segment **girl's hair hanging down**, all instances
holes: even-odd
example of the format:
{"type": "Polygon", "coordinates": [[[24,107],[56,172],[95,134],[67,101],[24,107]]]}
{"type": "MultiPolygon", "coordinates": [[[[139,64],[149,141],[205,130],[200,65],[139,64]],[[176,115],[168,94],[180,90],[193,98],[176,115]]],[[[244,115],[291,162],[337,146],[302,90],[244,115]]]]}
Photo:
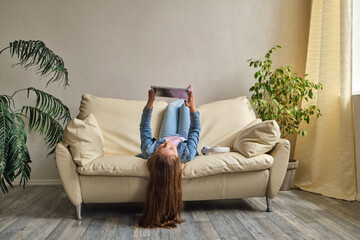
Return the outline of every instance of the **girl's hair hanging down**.
{"type": "Polygon", "coordinates": [[[149,228],[157,227],[174,228],[181,223],[185,221],[180,216],[183,208],[182,193],[182,167],[180,158],[175,156],[165,156],[155,152],[155,154],[148,159],[147,164],[150,174],[150,178],[146,192],[146,201],[143,213],[139,220],[139,226],[149,228]]]}

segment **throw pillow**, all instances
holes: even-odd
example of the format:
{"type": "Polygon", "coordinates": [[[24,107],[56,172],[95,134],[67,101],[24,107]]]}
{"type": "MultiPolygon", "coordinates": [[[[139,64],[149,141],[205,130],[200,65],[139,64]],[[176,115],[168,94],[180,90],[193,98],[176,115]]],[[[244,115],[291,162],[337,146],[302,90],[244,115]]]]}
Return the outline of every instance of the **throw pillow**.
{"type": "Polygon", "coordinates": [[[263,154],[271,150],[275,145],[278,141],[280,137],[280,129],[278,125],[275,120],[270,120],[262,122],[255,124],[249,124],[249,126],[240,132],[240,133],[235,140],[233,147],[235,151],[237,151],[247,157],[253,157],[258,155],[263,154]]]}
{"type": "Polygon", "coordinates": [[[90,113],[85,119],[81,120],[76,118],[70,121],[66,127],[64,131],[64,142],[70,146],[70,150],[73,158],[77,165],[81,166],[85,165],[92,160],[96,158],[104,156],[104,141],[102,133],[96,120],[93,114],[90,113]]]}
{"type": "Polygon", "coordinates": [[[251,127],[260,123],[262,123],[262,120],[259,118],[256,119],[252,121],[243,128],[238,134],[238,135],[245,130],[251,127]]]}

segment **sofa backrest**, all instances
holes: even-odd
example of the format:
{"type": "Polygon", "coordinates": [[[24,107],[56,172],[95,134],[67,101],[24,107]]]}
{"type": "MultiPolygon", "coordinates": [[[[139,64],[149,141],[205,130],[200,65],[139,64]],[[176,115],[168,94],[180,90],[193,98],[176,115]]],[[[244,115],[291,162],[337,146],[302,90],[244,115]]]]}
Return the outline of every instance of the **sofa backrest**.
{"type": "MultiPolygon", "coordinates": [[[[105,147],[104,152],[105,155],[135,155],[141,152],[140,147],[140,135],[139,128],[142,111],[146,104],[146,101],[130,100],[97,97],[85,93],[82,97],[80,108],[80,112],[77,118],[84,119],[90,112],[94,115],[103,134],[105,147]]],[[[164,101],[156,101],[154,104],[151,125],[153,137],[157,138],[159,133],[161,124],[166,108],[168,104],[164,101]]]]}
{"type": "MultiPolygon", "coordinates": [[[[93,96],[89,94],[84,94],[81,101],[80,112],[77,118],[84,119],[90,112],[94,115],[103,134],[105,147],[104,152],[105,155],[135,155],[140,152],[140,135],[139,128],[142,111],[146,103],[146,101],[105,98],[93,96]]],[[[232,147],[236,137],[242,128],[252,121],[256,119],[255,113],[248,99],[245,96],[236,98],[214,102],[202,105],[198,107],[200,114],[201,128],[200,141],[198,147],[199,152],[203,146],[215,146],[232,147]]],[[[164,101],[155,101],[152,116],[151,125],[153,137],[158,137],[165,110],[168,104],[164,101]]]]}
{"type": "Polygon", "coordinates": [[[218,101],[202,105],[197,108],[200,113],[201,130],[200,139],[198,146],[198,150],[205,146],[215,146],[228,147],[232,148],[235,140],[241,129],[251,122],[256,119],[256,114],[249,100],[244,96],[236,98],[218,101]]]}

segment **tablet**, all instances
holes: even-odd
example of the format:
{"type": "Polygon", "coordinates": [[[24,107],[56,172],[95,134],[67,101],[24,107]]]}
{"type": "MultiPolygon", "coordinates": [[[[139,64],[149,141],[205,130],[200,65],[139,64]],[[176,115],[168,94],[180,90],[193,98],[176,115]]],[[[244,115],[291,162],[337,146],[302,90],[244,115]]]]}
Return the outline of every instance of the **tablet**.
{"type": "Polygon", "coordinates": [[[151,89],[154,91],[155,95],[155,96],[164,97],[174,98],[183,99],[188,99],[190,91],[189,89],[185,88],[179,88],[167,87],[155,86],[151,86],[151,89]]]}

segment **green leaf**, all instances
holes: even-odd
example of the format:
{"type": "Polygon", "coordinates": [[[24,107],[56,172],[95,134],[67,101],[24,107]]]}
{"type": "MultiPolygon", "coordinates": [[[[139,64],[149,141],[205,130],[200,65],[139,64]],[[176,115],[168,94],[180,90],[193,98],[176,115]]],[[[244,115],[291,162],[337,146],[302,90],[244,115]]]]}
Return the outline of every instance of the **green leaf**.
{"type": "Polygon", "coordinates": [[[6,105],[10,106],[12,102],[13,107],[15,105],[14,101],[12,97],[8,95],[0,95],[0,103],[6,104],[6,105]]]}
{"type": "Polygon", "coordinates": [[[312,89],[310,89],[308,95],[311,99],[313,98],[313,94],[312,89]]]}
{"type": "Polygon", "coordinates": [[[29,163],[31,162],[29,153],[26,145],[27,137],[24,128],[24,123],[22,119],[18,115],[13,114],[13,123],[11,127],[9,132],[10,136],[8,140],[9,153],[8,158],[9,160],[7,165],[5,171],[9,178],[8,180],[12,182],[15,178],[21,174],[20,185],[23,185],[24,189],[30,177],[31,167],[30,169],[29,163]]]}
{"type": "Polygon", "coordinates": [[[70,112],[67,106],[59,99],[53,96],[52,95],[38,89],[32,88],[34,87],[29,87],[27,90],[27,98],[29,98],[29,93],[33,91],[36,95],[36,103],[35,107],[48,114],[57,120],[63,120],[63,125],[71,120],[71,117],[70,112]]]}
{"type": "MultiPolygon", "coordinates": [[[[0,187],[4,193],[7,193],[8,191],[5,181],[8,181],[8,175],[5,170],[7,165],[7,162],[9,157],[8,140],[10,136],[10,130],[12,126],[13,122],[13,119],[8,105],[4,103],[0,102],[0,187]]],[[[10,186],[12,186],[11,183],[10,181],[10,186]]]]}
{"type": "Polygon", "coordinates": [[[23,106],[22,111],[21,109],[21,114],[23,114],[28,118],[29,128],[30,132],[33,129],[37,130],[40,134],[44,136],[44,139],[48,148],[49,149],[53,148],[49,154],[53,153],[55,148],[56,144],[63,141],[63,129],[61,125],[52,117],[52,115],[37,108],[30,106],[23,106]]]}
{"type": "Polygon", "coordinates": [[[275,105],[279,105],[279,103],[276,99],[272,99],[273,104],[275,105]]]}
{"type": "Polygon", "coordinates": [[[27,69],[28,67],[37,66],[37,72],[42,76],[49,74],[53,74],[49,81],[48,79],[47,85],[54,82],[62,81],[65,87],[69,85],[68,82],[68,72],[64,65],[62,58],[52,52],[43,42],[38,40],[36,41],[32,40],[28,41],[18,40],[20,41],[15,41],[9,44],[9,47],[2,49],[0,53],[6,49],[10,49],[10,55],[12,58],[15,54],[18,58],[19,62],[14,65],[20,65],[27,69]]]}

